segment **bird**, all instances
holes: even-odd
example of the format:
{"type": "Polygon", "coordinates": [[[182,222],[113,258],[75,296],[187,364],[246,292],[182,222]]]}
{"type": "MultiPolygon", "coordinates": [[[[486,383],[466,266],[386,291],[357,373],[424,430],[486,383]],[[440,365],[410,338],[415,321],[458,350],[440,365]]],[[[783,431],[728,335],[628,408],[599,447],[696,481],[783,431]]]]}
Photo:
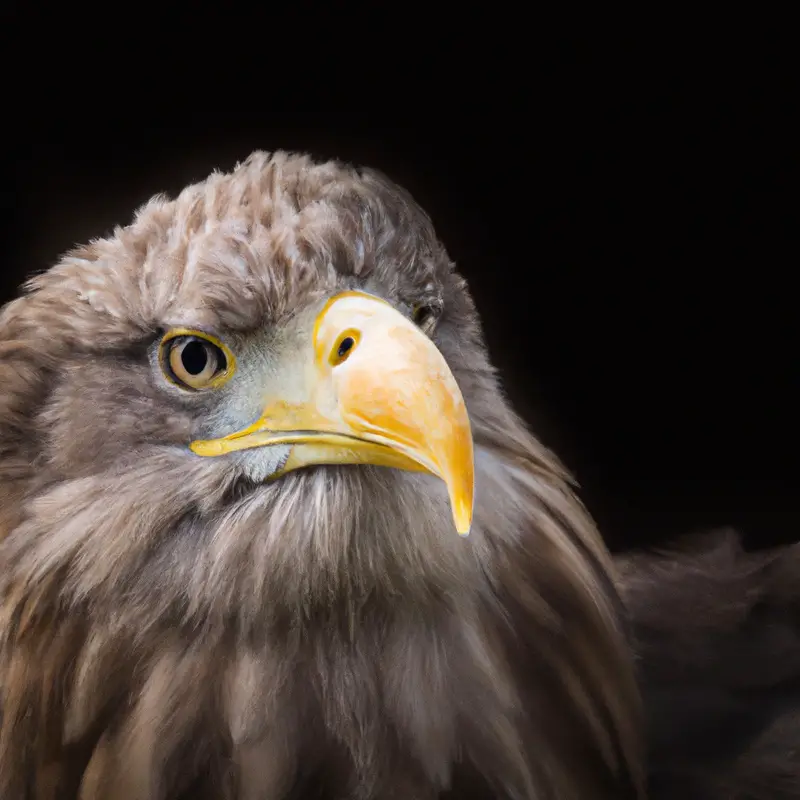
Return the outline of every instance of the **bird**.
{"type": "Polygon", "coordinates": [[[145,203],[129,224],[72,251],[28,282],[0,313],[0,797],[9,800],[447,800],[643,800],[647,798],[786,800],[800,797],[800,771],[791,743],[800,741],[800,724],[792,713],[800,656],[793,615],[795,549],[746,554],[733,531],[716,532],[680,550],[611,556],[568,471],[511,407],[488,355],[475,302],[428,216],[408,192],[377,171],[296,153],[257,151],[230,171],[145,203]]]}

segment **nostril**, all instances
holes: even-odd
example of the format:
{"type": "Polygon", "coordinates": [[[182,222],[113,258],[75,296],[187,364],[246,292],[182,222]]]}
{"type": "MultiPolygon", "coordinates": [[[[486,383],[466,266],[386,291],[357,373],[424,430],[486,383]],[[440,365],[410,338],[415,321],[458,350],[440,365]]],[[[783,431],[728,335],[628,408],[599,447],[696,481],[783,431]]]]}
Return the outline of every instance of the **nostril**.
{"type": "Polygon", "coordinates": [[[341,334],[331,352],[330,359],[330,363],[335,366],[341,364],[347,359],[358,343],[359,339],[359,333],[351,329],[341,334]]]}
{"type": "Polygon", "coordinates": [[[351,350],[355,343],[354,339],[351,337],[345,337],[340,343],[337,352],[337,356],[341,359],[345,357],[347,353],[351,350]]]}

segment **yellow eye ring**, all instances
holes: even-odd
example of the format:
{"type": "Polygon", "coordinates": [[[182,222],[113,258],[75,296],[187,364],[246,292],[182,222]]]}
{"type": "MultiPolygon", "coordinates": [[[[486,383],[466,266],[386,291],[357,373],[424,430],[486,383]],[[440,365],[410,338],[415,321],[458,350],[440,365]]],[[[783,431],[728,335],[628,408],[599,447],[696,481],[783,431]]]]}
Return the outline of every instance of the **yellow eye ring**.
{"type": "Polygon", "coordinates": [[[159,344],[159,363],[166,380],[184,390],[203,391],[219,388],[231,378],[236,368],[236,359],[232,352],[222,341],[210,334],[195,329],[175,328],[166,333],[159,344]]]}

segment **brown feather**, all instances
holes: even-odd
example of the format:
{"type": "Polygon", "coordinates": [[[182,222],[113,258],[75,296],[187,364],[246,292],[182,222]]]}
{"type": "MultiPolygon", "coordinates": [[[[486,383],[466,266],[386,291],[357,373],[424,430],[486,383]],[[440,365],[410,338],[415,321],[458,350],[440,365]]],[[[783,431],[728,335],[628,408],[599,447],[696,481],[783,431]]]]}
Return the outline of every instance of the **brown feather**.
{"type": "Polygon", "coordinates": [[[0,797],[165,800],[196,798],[529,798],[539,800],[635,797],[643,777],[638,694],[613,584],[613,564],[557,461],[530,435],[502,395],[485,350],[473,302],[424,214],[402,190],[374,173],[279,153],[255,155],[229,175],[216,174],[171,201],[156,197],[127,228],[73,252],[30,284],[0,315],[0,536],[0,797]],[[422,302],[442,311],[431,334],[458,379],[470,412],[476,444],[476,500],[473,533],[465,541],[454,534],[443,487],[431,476],[369,467],[308,469],[264,485],[246,484],[234,461],[193,459],[185,448],[192,431],[191,413],[159,392],[142,349],[161,327],[180,322],[243,333],[281,324],[313,297],[351,285],[377,292],[404,310],[422,302]]]}
{"type": "Polygon", "coordinates": [[[688,538],[662,553],[633,553],[619,560],[620,585],[630,613],[632,634],[647,711],[647,737],[649,752],[649,796],[654,800],[797,800],[800,796],[800,597],[796,580],[800,567],[800,545],[746,553],[734,532],[725,530],[688,538]]]}

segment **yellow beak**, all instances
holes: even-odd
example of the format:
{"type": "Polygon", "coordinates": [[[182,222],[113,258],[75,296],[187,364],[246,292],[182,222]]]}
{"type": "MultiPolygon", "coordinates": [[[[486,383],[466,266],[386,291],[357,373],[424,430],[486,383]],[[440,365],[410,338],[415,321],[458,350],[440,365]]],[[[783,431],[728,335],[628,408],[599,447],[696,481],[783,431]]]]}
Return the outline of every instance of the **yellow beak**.
{"type": "Polygon", "coordinates": [[[312,340],[299,364],[293,359],[292,378],[285,381],[280,396],[267,398],[261,417],[245,429],[218,439],[193,441],[190,448],[200,456],[217,456],[243,449],[282,444],[294,445],[285,466],[272,477],[313,464],[371,464],[432,473],[446,482],[457,532],[468,535],[472,521],[474,481],[473,444],[468,414],[459,388],[440,351],[416,326],[386,302],[361,292],[345,292],[328,300],[315,320],[312,340]]]}

